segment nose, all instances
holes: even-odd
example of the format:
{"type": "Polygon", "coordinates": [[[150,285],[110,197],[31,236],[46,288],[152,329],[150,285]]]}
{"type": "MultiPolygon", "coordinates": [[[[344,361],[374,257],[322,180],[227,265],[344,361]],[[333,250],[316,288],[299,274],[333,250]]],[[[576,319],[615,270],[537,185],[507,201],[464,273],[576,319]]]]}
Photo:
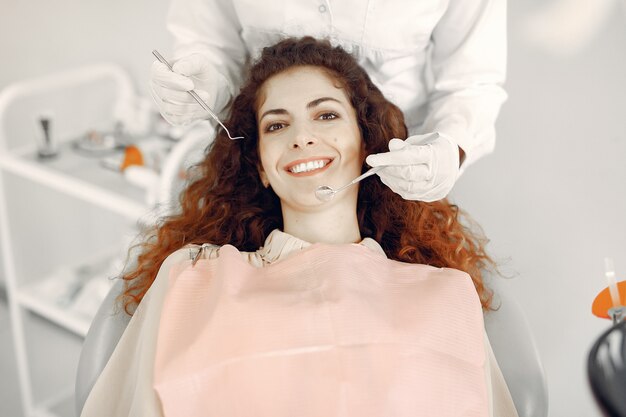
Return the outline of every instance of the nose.
{"type": "Polygon", "coordinates": [[[299,128],[296,132],[290,143],[290,148],[293,149],[304,149],[304,148],[316,145],[318,141],[316,137],[309,130],[304,128],[299,128]]]}

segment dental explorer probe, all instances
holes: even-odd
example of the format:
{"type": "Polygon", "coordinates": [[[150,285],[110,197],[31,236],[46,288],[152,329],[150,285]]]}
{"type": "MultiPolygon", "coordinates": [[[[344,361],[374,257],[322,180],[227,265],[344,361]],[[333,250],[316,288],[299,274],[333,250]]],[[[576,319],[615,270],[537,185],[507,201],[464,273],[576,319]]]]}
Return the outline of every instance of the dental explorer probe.
{"type": "MultiPolygon", "coordinates": [[[[204,110],[208,112],[211,117],[225,130],[228,136],[232,140],[241,139],[245,138],[241,136],[237,137],[232,137],[229,131],[226,127],[220,120],[218,117],[200,96],[193,90],[188,90],[187,93],[189,93],[194,99],[204,110]]],[[[169,63],[157,50],[153,50],[152,53],[157,59],[159,61],[168,67],[169,70],[173,72],[173,68],[169,63]]]]}
{"type": "Polygon", "coordinates": [[[371,168],[363,174],[356,178],[348,184],[337,189],[333,189],[332,187],[325,185],[320,186],[316,189],[315,194],[316,198],[321,201],[329,201],[339,192],[347,188],[352,185],[357,183],[366,178],[374,174],[385,166],[379,166],[371,168]]]}

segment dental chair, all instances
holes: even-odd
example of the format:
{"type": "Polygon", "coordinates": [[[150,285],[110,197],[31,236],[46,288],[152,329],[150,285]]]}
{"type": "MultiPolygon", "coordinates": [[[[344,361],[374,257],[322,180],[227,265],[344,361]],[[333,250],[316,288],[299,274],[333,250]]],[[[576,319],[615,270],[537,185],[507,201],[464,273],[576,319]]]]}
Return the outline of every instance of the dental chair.
{"type": "MultiPolygon", "coordinates": [[[[484,318],[486,330],[495,355],[511,394],[520,417],[546,417],[548,409],[547,388],[542,365],[527,321],[514,296],[505,285],[500,285],[495,281],[488,285],[495,290],[494,305],[500,306],[498,310],[486,313],[484,318]]],[[[76,398],[77,416],[80,414],[91,389],[105,366],[129,321],[130,317],[114,305],[123,288],[123,281],[119,280],[112,288],[96,314],[85,340],[79,361],[76,384],[76,398]]]]}
{"type": "Polygon", "coordinates": [[[494,307],[500,307],[495,311],[491,311],[484,314],[484,321],[487,334],[495,356],[513,399],[519,417],[548,417],[548,397],[547,384],[541,360],[528,322],[510,287],[500,277],[487,282],[487,286],[494,290],[494,307]]]}

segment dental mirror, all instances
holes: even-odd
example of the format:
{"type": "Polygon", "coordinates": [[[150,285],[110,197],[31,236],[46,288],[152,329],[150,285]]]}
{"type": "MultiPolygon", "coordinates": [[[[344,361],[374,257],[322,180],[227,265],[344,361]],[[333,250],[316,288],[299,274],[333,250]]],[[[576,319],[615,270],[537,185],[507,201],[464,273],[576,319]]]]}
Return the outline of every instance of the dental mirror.
{"type": "Polygon", "coordinates": [[[326,185],[319,186],[315,191],[315,195],[318,200],[326,202],[332,200],[337,193],[347,188],[352,185],[357,183],[366,178],[374,174],[384,167],[383,166],[379,166],[371,168],[363,174],[353,180],[349,183],[335,190],[331,187],[326,185]]]}

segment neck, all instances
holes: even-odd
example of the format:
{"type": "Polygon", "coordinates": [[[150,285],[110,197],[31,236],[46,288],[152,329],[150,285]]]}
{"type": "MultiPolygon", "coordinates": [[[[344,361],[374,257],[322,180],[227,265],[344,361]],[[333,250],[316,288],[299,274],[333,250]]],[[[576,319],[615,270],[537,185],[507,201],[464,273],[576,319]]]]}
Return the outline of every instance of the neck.
{"type": "Polygon", "coordinates": [[[296,210],[290,207],[283,205],[282,211],[284,226],[284,232],[308,242],[313,243],[356,243],[362,240],[360,233],[356,211],[356,200],[353,204],[338,202],[322,209],[308,211],[296,210]]]}

